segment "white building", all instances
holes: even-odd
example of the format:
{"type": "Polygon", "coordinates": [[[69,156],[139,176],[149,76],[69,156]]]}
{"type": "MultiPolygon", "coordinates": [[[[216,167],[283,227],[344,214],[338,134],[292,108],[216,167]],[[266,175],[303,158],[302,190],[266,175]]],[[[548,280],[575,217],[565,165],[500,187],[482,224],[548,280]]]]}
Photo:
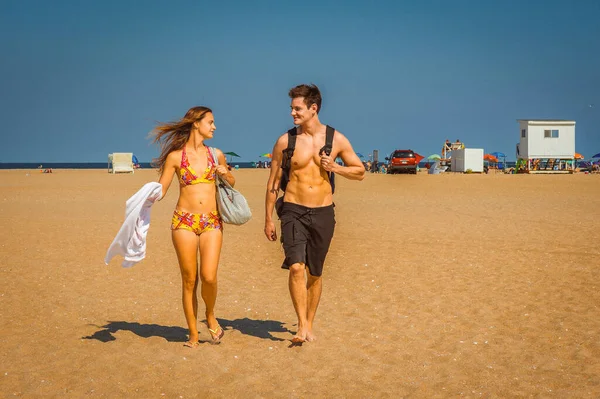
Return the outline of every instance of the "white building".
{"type": "Polygon", "coordinates": [[[573,170],[573,163],[575,151],[575,121],[569,120],[534,120],[518,119],[520,130],[520,141],[517,145],[517,169],[531,173],[571,173],[573,170]]]}
{"type": "Polygon", "coordinates": [[[469,170],[472,172],[480,173],[484,171],[484,150],[482,149],[463,148],[463,149],[452,150],[451,163],[451,171],[456,172],[466,172],[469,170]]]}

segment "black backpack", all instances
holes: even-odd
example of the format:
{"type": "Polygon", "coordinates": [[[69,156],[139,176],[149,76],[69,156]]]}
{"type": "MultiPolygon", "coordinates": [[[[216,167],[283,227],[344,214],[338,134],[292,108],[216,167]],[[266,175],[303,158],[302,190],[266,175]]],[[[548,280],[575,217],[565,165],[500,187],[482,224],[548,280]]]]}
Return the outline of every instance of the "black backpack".
{"type": "MultiPolygon", "coordinates": [[[[288,144],[287,148],[283,150],[283,155],[281,169],[282,167],[282,176],[280,182],[280,189],[284,192],[289,181],[289,175],[291,167],[291,160],[294,153],[297,133],[297,127],[288,130],[288,144]]],[[[331,155],[333,140],[335,130],[332,126],[326,125],[326,140],[325,145],[321,148],[319,153],[324,152],[328,155],[331,155]]],[[[331,172],[328,172],[330,182],[332,189],[332,194],[335,190],[335,174],[331,172]]]]}

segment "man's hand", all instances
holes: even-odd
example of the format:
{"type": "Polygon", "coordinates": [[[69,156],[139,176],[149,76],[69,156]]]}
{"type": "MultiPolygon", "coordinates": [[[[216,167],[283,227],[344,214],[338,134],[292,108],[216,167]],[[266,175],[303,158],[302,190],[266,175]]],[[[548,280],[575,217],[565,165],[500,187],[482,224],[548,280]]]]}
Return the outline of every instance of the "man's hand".
{"type": "Polygon", "coordinates": [[[264,230],[265,234],[269,241],[275,241],[277,240],[277,236],[276,229],[274,222],[270,221],[272,222],[265,222],[265,226],[264,230]]]}
{"type": "Polygon", "coordinates": [[[331,157],[324,152],[320,152],[321,160],[321,166],[325,171],[329,172],[333,171],[333,170],[337,165],[331,157]]]}

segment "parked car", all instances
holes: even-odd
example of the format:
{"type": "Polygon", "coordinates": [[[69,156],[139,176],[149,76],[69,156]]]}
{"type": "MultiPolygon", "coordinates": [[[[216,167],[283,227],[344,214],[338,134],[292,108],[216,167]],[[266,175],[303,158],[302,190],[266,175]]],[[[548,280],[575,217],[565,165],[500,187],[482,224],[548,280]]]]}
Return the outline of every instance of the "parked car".
{"type": "Polygon", "coordinates": [[[413,151],[409,149],[410,150],[395,150],[390,156],[385,158],[388,162],[387,173],[390,174],[402,173],[403,172],[415,174],[417,173],[417,168],[419,160],[420,161],[419,157],[413,151]]]}

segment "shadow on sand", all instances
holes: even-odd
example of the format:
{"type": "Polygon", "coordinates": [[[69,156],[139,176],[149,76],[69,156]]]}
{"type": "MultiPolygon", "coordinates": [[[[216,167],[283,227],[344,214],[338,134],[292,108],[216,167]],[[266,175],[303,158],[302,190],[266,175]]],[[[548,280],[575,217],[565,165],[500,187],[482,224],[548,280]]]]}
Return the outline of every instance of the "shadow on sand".
{"type": "MultiPolygon", "coordinates": [[[[155,324],[141,324],[136,322],[116,321],[109,321],[105,326],[95,326],[101,329],[89,336],[82,337],[82,339],[91,339],[103,342],[109,342],[117,339],[113,334],[119,331],[129,331],[143,338],[156,337],[161,337],[170,342],[185,342],[187,339],[188,329],[176,326],[163,326],[155,324]]],[[[281,322],[270,320],[253,320],[246,318],[232,320],[222,319],[218,319],[219,323],[225,331],[230,330],[239,330],[242,334],[275,341],[287,341],[284,339],[275,337],[271,333],[292,333],[281,322]]]]}
{"type": "Polygon", "coordinates": [[[105,326],[96,326],[101,329],[89,336],[82,337],[82,339],[92,339],[104,342],[109,342],[117,339],[113,334],[119,331],[129,331],[143,338],[156,337],[161,337],[170,342],[186,342],[188,330],[184,328],[176,326],[163,326],[155,324],[141,324],[136,322],[116,321],[109,321],[105,326]]]}
{"type": "Polygon", "coordinates": [[[254,320],[246,318],[231,320],[223,319],[218,319],[221,326],[226,330],[237,330],[244,334],[263,339],[266,339],[274,341],[286,341],[286,339],[278,338],[272,335],[272,333],[291,333],[291,331],[285,327],[284,327],[282,322],[271,320],[254,320]]]}

